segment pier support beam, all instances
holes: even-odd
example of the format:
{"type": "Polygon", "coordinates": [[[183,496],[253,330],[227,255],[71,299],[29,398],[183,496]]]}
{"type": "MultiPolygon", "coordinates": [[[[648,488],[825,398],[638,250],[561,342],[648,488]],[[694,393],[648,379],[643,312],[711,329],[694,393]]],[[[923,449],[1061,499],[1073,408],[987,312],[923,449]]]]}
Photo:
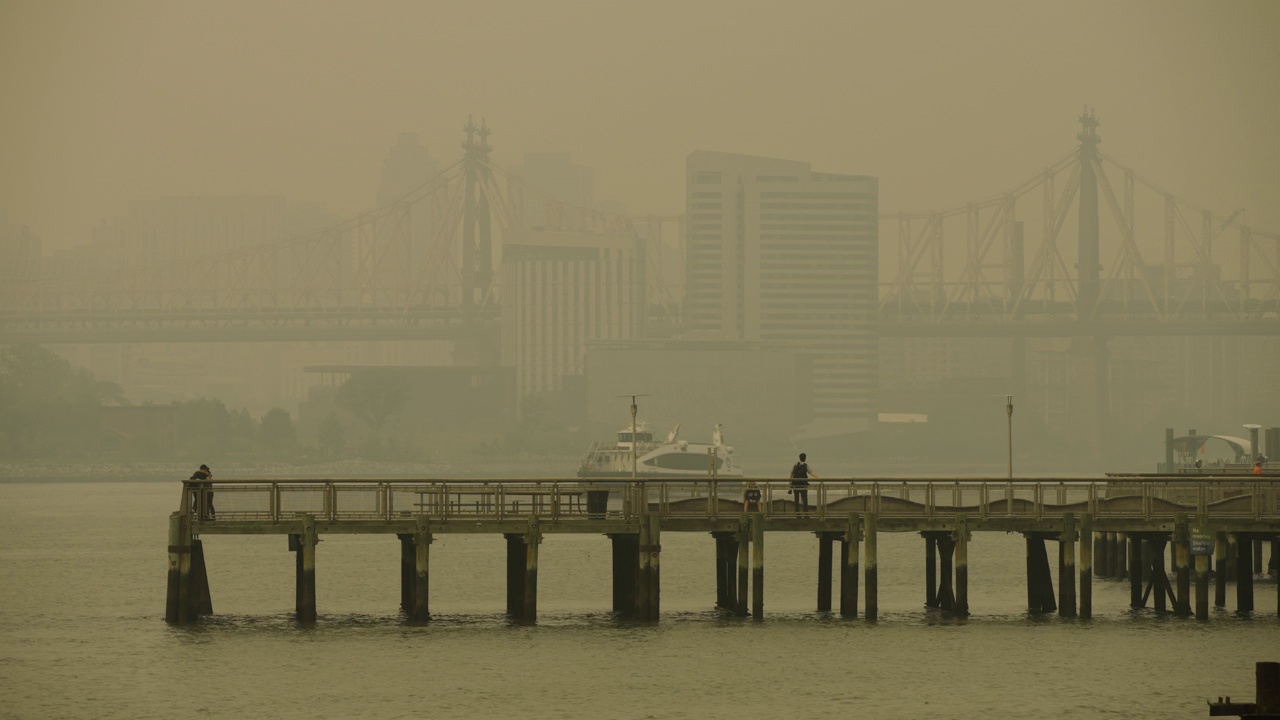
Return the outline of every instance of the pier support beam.
{"type": "MultiPolygon", "coordinates": [[[[1198,621],[1207,621],[1209,616],[1209,591],[1208,593],[1209,556],[1200,551],[1194,556],[1195,576],[1195,616],[1198,621]]],[[[1206,519],[1202,514],[1196,517],[1196,533],[1198,537],[1203,538],[1209,536],[1206,527],[1206,519]]]]}
{"type": "Polygon", "coordinates": [[[429,529],[429,520],[424,516],[419,516],[417,522],[417,528],[413,537],[414,553],[414,579],[412,611],[409,616],[414,620],[420,622],[425,622],[430,619],[429,606],[429,548],[433,539],[429,529]]]}
{"type": "Polygon", "coordinates": [[[1026,563],[1028,611],[1034,613],[1052,612],[1057,609],[1050,566],[1045,543],[1048,533],[1026,532],[1024,538],[1026,549],[1026,563]]]}
{"type": "Polygon", "coordinates": [[[660,518],[657,514],[647,513],[640,517],[639,554],[637,589],[636,620],[643,622],[654,622],[658,620],[660,609],[660,518]]]}
{"type": "Polygon", "coordinates": [[[848,524],[841,545],[840,556],[841,562],[840,589],[840,613],[842,617],[853,618],[858,615],[858,580],[859,564],[858,560],[861,530],[859,516],[850,512],[848,519],[848,524]]]}
{"type": "MultiPolygon", "coordinates": [[[[1092,587],[1094,550],[1093,545],[1095,536],[1092,530],[1092,515],[1086,514],[1080,517],[1079,578],[1079,617],[1083,619],[1090,619],[1092,611],[1092,587]]],[[[1104,539],[1099,544],[1105,547],[1106,543],[1104,539]]]]}
{"type": "Polygon", "coordinates": [[[926,583],[925,604],[926,608],[939,608],[937,588],[937,538],[933,533],[923,532],[925,544],[925,577],[926,583]]]}
{"type": "Polygon", "coordinates": [[[1116,532],[1116,559],[1117,565],[1114,577],[1121,579],[1127,579],[1129,576],[1129,568],[1128,561],[1129,549],[1128,537],[1126,533],[1116,532]]]}
{"type": "Polygon", "coordinates": [[[955,609],[955,596],[953,590],[953,584],[954,570],[953,561],[955,546],[955,540],[950,532],[941,532],[936,535],[937,545],[940,563],[940,582],[936,594],[938,606],[945,611],[950,612],[955,609]]]}
{"type": "Polygon", "coordinates": [[[198,614],[193,602],[191,565],[192,541],[189,516],[176,512],[170,515],[168,538],[168,570],[165,621],[170,624],[185,624],[195,621],[198,614]]]}
{"type": "Polygon", "coordinates": [[[316,601],[315,557],[317,539],[314,515],[307,514],[302,516],[299,533],[290,536],[296,556],[296,586],[295,613],[297,622],[303,624],[314,624],[317,618],[316,601]]]}
{"type": "Polygon", "coordinates": [[[736,546],[735,533],[726,531],[717,531],[711,533],[715,541],[716,557],[716,608],[730,610],[736,608],[736,580],[735,567],[737,547],[736,546]]]}
{"type": "Polygon", "coordinates": [[[1176,582],[1176,590],[1174,606],[1174,615],[1181,617],[1187,617],[1191,616],[1190,579],[1190,533],[1187,515],[1180,513],[1175,516],[1175,528],[1173,538],[1174,571],[1176,582]]]}
{"type": "Polygon", "coordinates": [[[1254,547],[1247,533],[1232,533],[1236,540],[1236,548],[1237,552],[1236,571],[1237,612],[1243,613],[1254,611],[1253,572],[1254,568],[1252,555],[1254,547]]]}
{"type": "Polygon", "coordinates": [[[833,544],[836,533],[821,531],[816,533],[819,545],[817,587],[817,612],[830,612],[832,605],[832,566],[833,544]]]}
{"type": "Polygon", "coordinates": [[[506,542],[506,614],[513,619],[520,619],[522,612],[524,589],[524,567],[526,559],[526,552],[523,533],[504,533],[504,538],[506,542]]]}
{"type": "Polygon", "coordinates": [[[969,616],[968,592],[967,548],[969,539],[969,532],[967,526],[967,520],[963,515],[958,517],[954,543],[955,547],[955,598],[953,612],[961,616],[969,616]]]}
{"type": "Polygon", "coordinates": [[[1214,606],[1218,608],[1225,608],[1226,602],[1226,587],[1228,575],[1227,550],[1228,542],[1227,533],[1219,532],[1215,534],[1214,557],[1214,583],[1215,587],[1214,600],[1214,606]]]}
{"type": "Polygon", "coordinates": [[[877,535],[877,514],[870,513],[865,516],[865,591],[866,592],[864,618],[869,621],[875,621],[878,616],[877,535]]]}
{"type": "Polygon", "coordinates": [[[751,558],[752,574],[752,617],[756,620],[763,620],[764,598],[764,529],[763,516],[754,513],[751,524],[752,548],[751,558]]]}
{"type": "Polygon", "coordinates": [[[1075,514],[1065,513],[1063,531],[1059,539],[1059,616],[1064,617],[1077,617],[1076,595],[1075,540],[1077,535],[1075,514]]]}
{"type": "Polygon", "coordinates": [[[415,570],[416,560],[412,534],[404,533],[398,533],[397,538],[400,544],[400,609],[406,615],[411,614],[413,609],[413,596],[415,580],[415,570]]]}
{"type": "Polygon", "coordinates": [[[539,553],[542,535],[537,515],[530,515],[528,529],[524,535],[525,557],[522,605],[519,618],[522,623],[535,623],[537,616],[538,577],[539,553]]]}
{"type": "Polygon", "coordinates": [[[1139,537],[1130,532],[1127,537],[1128,547],[1130,591],[1131,599],[1130,604],[1131,608],[1140,608],[1145,606],[1143,589],[1142,552],[1143,540],[1139,537]]]}
{"type": "Polygon", "coordinates": [[[737,581],[736,614],[743,617],[748,616],[750,571],[749,566],[751,535],[751,516],[743,514],[741,518],[738,533],[738,548],[736,568],[737,581]]]}
{"type": "Polygon", "coordinates": [[[612,609],[614,613],[626,617],[633,617],[637,608],[637,590],[636,583],[639,570],[639,543],[637,534],[614,533],[609,535],[612,553],[612,609]]]}

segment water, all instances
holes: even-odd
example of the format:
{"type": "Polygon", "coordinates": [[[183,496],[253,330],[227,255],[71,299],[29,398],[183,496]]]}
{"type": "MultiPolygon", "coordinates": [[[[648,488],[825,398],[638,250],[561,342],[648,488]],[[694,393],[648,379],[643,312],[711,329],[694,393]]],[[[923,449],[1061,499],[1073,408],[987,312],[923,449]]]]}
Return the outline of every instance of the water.
{"type": "Polygon", "coordinates": [[[921,609],[923,544],[915,534],[880,535],[880,621],[873,625],[813,612],[817,540],[808,534],[770,533],[766,539],[766,621],[719,617],[714,611],[714,542],[706,535],[663,533],[662,620],[655,626],[636,626],[610,617],[609,542],[598,536],[547,536],[540,558],[538,626],[514,626],[505,620],[505,549],[500,536],[438,536],[432,548],[432,624],[412,627],[399,618],[399,544],[390,536],[324,536],[317,553],[319,623],[311,630],[292,624],[294,559],[283,536],[205,538],[215,616],[190,629],[163,623],[168,512],[177,506],[177,483],[0,483],[0,717],[7,718],[699,718],[915,718],[925,716],[980,718],[1205,718],[1205,700],[1222,695],[1252,701],[1255,661],[1280,659],[1280,633],[1274,583],[1257,586],[1255,618],[1216,611],[1208,624],[1128,610],[1128,582],[1095,580],[1093,621],[1026,616],[1021,536],[977,532],[970,546],[970,618],[959,622],[921,609]]]}

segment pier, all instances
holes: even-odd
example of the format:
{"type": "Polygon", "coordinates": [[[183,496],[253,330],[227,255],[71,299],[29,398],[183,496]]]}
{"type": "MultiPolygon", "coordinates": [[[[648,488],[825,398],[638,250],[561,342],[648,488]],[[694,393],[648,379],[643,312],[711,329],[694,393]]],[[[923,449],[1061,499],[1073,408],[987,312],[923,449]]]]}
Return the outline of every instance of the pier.
{"type": "Polygon", "coordinates": [[[969,614],[968,557],[981,549],[981,533],[1019,533],[1025,538],[1027,610],[1088,619],[1093,614],[1092,583],[1096,577],[1129,580],[1131,605],[1207,622],[1213,585],[1213,608],[1227,608],[1227,582],[1234,580],[1234,610],[1254,613],[1253,578],[1280,557],[1280,479],[1167,477],[1136,479],[991,479],[919,478],[810,480],[810,506],[798,509],[786,493],[787,479],[759,479],[764,501],[760,512],[743,512],[741,480],[585,481],[576,479],[398,480],[360,479],[239,479],[184,483],[178,510],[170,515],[166,622],[186,625],[214,612],[202,537],[213,535],[284,535],[296,557],[296,618],[302,625],[316,622],[317,544],[325,534],[385,534],[399,540],[401,611],[411,621],[430,621],[430,550],[434,537],[460,533],[501,535],[506,541],[507,613],[518,622],[537,622],[539,545],[548,533],[596,534],[612,545],[612,612],[643,623],[660,619],[662,534],[676,532],[705,534],[715,547],[715,608],[759,620],[765,618],[767,538],[777,532],[813,533],[818,539],[815,610],[831,612],[834,589],[839,589],[838,615],[873,622],[878,613],[877,538],[880,533],[916,533],[923,539],[923,605],[959,616],[969,614]],[[1058,589],[1054,590],[1050,544],[1057,543],[1058,589]]]}

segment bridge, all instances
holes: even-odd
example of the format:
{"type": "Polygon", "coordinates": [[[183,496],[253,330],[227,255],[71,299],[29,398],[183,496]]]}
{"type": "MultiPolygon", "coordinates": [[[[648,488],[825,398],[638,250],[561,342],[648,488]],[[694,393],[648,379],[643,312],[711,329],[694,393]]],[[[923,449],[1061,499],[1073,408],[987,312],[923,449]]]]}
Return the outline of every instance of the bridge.
{"type": "Polygon", "coordinates": [[[169,563],[166,620],[175,624],[192,623],[213,612],[203,539],[221,535],[285,535],[295,556],[298,622],[315,623],[317,544],[322,534],[384,534],[400,540],[400,609],[413,621],[429,621],[430,548],[435,537],[458,533],[502,535],[507,553],[507,611],[517,621],[536,622],[540,546],[545,535],[563,533],[601,535],[612,542],[613,612],[642,622],[660,619],[662,534],[672,532],[706,533],[716,543],[715,606],[738,616],[764,617],[766,536],[778,532],[814,533],[819,539],[816,580],[818,612],[832,611],[833,581],[840,590],[839,615],[875,621],[878,607],[877,533],[916,532],[925,540],[925,605],[962,617],[969,613],[967,557],[977,532],[1021,533],[1027,542],[1027,610],[1090,618],[1094,576],[1129,579],[1131,607],[1171,612],[1208,620],[1210,555],[1213,559],[1215,607],[1226,607],[1227,577],[1235,577],[1237,612],[1253,612],[1253,576],[1262,569],[1263,543],[1269,541],[1272,566],[1280,549],[1280,482],[1272,477],[1059,479],[886,478],[811,480],[814,504],[800,507],[782,494],[790,480],[515,480],[243,479],[186,483],[169,524],[169,563]],[[1058,542],[1058,593],[1054,589],[1046,541],[1058,542]],[[743,503],[744,482],[755,482],[762,496],[758,507],[743,503]],[[834,544],[839,542],[838,574],[833,574],[834,544]],[[1169,547],[1173,582],[1164,561],[1169,547]]]}
{"type": "MultiPolygon", "coordinates": [[[[540,202],[548,229],[641,238],[652,248],[679,218],[633,217],[569,206],[544,197],[492,161],[488,127],[468,122],[462,156],[435,178],[392,202],[320,230],[254,246],[160,262],[143,260],[56,277],[31,276],[0,289],[0,340],[7,342],[72,343],[442,339],[462,341],[496,334],[501,311],[500,262],[504,234],[524,228],[523,207],[540,202]]],[[[880,282],[879,329],[884,336],[1087,337],[1096,348],[1108,337],[1154,335],[1280,335],[1280,236],[1241,224],[1238,211],[1224,216],[1185,201],[1100,151],[1097,117],[1085,111],[1075,149],[1003,194],[938,211],[881,213],[884,247],[896,246],[880,282]]],[[[650,302],[678,324],[680,309],[662,282],[650,282],[650,302]]],[[[650,279],[663,276],[654,252],[647,252],[650,279]]]]}

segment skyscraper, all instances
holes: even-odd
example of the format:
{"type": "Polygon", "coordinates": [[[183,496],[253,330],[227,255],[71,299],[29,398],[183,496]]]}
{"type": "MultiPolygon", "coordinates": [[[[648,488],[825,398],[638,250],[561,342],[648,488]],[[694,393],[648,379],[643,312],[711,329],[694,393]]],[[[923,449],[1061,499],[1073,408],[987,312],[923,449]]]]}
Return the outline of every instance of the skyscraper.
{"type": "Polygon", "coordinates": [[[686,307],[690,329],[696,336],[772,342],[812,358],[813,434],[837,434],[865,429],[875,417],[878,354],[875,315],[877,307],[878,180],[873,177],[813,172],[809,163],[716,152],[696,151],[686,161],[687,242],[686,307]]]}

